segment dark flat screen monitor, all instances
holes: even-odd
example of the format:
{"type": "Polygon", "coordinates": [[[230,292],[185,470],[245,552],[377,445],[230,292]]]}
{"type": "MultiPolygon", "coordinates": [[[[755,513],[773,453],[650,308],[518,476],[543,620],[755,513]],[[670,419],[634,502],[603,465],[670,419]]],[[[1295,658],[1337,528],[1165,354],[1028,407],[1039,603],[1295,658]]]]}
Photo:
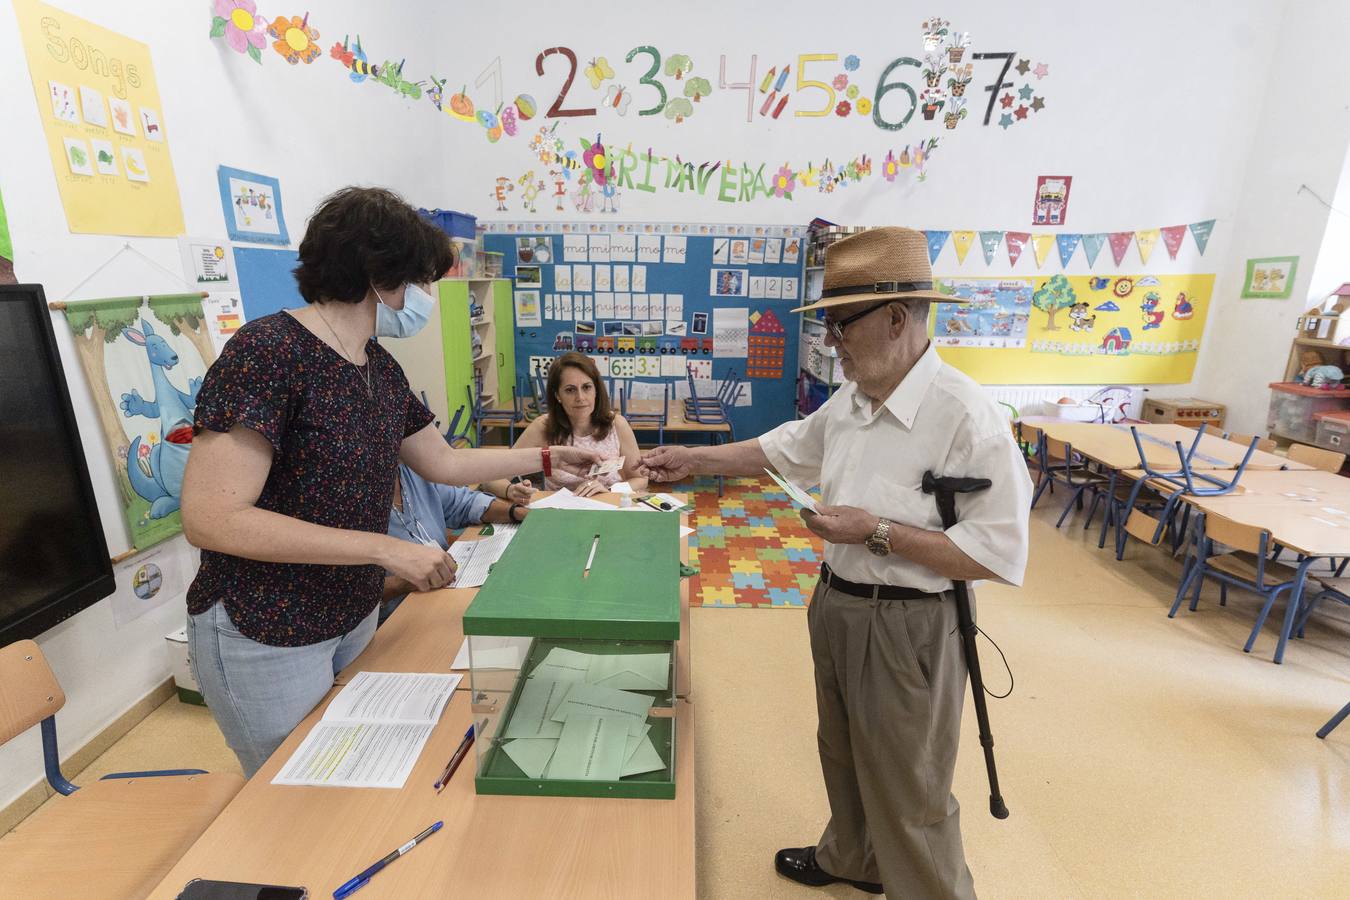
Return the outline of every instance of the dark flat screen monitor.
{"type": "Polygon", "coordinates": [[[116,585],[43,289],[38,285],[0,285],[0,646],[35,636],[112,593],[116,585]]]}

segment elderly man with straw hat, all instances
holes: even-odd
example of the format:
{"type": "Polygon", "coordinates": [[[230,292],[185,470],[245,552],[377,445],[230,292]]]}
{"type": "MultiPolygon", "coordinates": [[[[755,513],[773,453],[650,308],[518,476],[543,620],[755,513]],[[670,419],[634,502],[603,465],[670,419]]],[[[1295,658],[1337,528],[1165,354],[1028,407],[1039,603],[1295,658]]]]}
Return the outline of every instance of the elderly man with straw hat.
{"type": "Polygon", "coordinates": [[[967,675],[952,592],[953,580],[991,579],[1020,585],[1026,564],[1031,483],[1004,416],[974,381],[943,363],[927,337],[929,304],[952,299],[934,291],[925,235],[907,228],[883,227],[848,237],[829,247],[821,299],[801,310],[825,309],[826,344],[836,348],[847,383],[810,417],[785,424],[754,440],[709,447],[664,446],[644,453],[643,466],[652,480],[675,481],[694,473],[752,476],[770,467],[804,486],[820,484],[824,502],[815,513],[802,511],[807,525],[825,541],[825,562],[808,613],[819,719],[818,746],[832,816],[816,846],[779,850],[774,863],[780,875],[813,887],[842,881],[869,893],[909,898],[974,897],[973,880],[964,859],[957,802],[951,792],[967,675]],[[990,490],[960,496],[958,524],[944,531],[933,497],[922,492],[922,475],[931,469],[936,475],[992,479],[990,490]]]}

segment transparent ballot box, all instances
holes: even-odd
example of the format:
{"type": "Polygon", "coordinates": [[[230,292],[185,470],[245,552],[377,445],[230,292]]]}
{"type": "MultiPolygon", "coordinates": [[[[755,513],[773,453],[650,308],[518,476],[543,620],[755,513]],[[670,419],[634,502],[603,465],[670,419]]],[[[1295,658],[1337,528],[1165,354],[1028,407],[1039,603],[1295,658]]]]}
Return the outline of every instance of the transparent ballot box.
{"type": "Polygon", "coordinates": [[[675,642],[680,636],[679,515],[542,509],[531,512],[463,616],[468,641],[472,706],[476,727],[476,789],[483,794],[671,799],[676,791],[675,642]]]}

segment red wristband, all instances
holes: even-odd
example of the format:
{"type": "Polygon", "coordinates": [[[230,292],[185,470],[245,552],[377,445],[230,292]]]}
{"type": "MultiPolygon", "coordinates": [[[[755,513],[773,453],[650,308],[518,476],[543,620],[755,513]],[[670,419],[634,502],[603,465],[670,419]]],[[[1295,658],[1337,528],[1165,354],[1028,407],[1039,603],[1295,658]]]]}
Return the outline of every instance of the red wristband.
{"type": "Polygon", "coordinates": [[[552,472],[550,454],[550,448],[546,446],[541,448],[541,463],[542,471],[545,477],[551,477],[552,472]]]}

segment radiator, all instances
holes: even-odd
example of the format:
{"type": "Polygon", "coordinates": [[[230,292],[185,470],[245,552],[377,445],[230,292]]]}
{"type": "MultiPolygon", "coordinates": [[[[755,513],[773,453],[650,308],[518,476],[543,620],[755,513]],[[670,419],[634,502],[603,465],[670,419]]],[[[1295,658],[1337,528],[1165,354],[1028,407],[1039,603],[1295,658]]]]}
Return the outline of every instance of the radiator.
{"type": "MultiPolygon", "coordinates": [[[[1088,398],[1101,389],[1104,385],[984,385],[983,389],[993,400],[1016,407],[1020,415],[1045,415],[1053,413],[1053,404],[1063,397],[1081,400],[1088,398]]],[[[1131,417],[1138,418],[1143,397],[1143,390],[1131,387],[1131,397],[1127,409],[1131,417]]]]}

